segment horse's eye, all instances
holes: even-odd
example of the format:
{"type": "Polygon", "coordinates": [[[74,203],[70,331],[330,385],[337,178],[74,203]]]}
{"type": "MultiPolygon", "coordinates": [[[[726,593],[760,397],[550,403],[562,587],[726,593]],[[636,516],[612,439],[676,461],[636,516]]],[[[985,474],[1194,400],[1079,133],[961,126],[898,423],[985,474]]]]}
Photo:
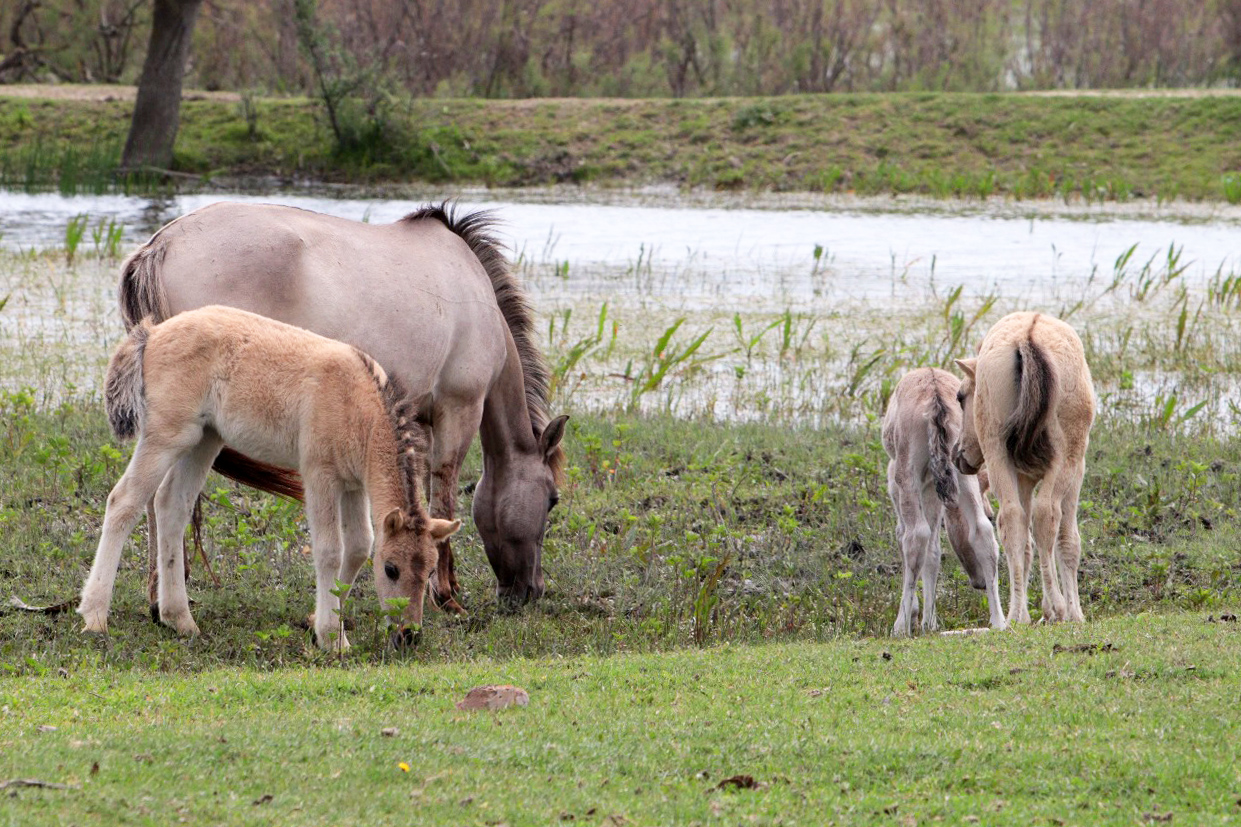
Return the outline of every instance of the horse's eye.
{"type": "Polygon", "coordinates": [[[559,500],[558,494],[554,494],[550,496],[549,501],[548,510],[550,511],[558,504],[559,500]]]}
{"type": "Polygon", "coordinates": [[[384,565],[384,572],[389,579],[394,581],[399,580],[400,574],[399,568],[391,562],[386,562],[384,565]]]}
{"type": "Polygon", "coordinates": [[[958,403],[963,405],[966,397],[965,391],[958,391],[957,398],[958,403]]]}

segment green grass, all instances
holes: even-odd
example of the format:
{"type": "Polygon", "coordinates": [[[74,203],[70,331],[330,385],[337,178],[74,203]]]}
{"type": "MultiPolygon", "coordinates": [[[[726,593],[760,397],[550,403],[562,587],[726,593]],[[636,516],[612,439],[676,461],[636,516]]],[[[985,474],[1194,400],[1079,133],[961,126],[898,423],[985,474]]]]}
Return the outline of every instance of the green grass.
{"type": "MultiPolygon", "coordinates": [[[[382,132],[346,155],[336,152],[313,102],[303,99],[256,99],[249,108],[216,100],[186,100],[176,150],[176,169],[206,177],[255,175],[369,183],[421,181],[509,186],[584,181],[609,186],[670,182],[690,188],[914,194],[945,198],[1058,198],[1088,201],[1143,198],[1236,201],[1235,175],[1241,166],[1241,97],[1090,97],[947,93],[898,93],[680,100],[500,100],[416,99],[388,110],[382,132]]],[[[0,86],[0,185],[92,189],[107,186],[128,126],[129,104],[120,102],[46,101],[5,98],[0,86]]]]}
{"type": "Polygon", "coordinates": [[[1241,720],[1241,630],[1236,623],[1208,623],[1201,613],[1170,616],[1146,614],[1075,626],[1044,627],[968,637],[715,647],[663,655],[581,656],[426,665],[218,669],[192,675],[162,671],[79,668],[0,682],[0,779],[27,778],[68,785],[68,789],[15,789],[0,799],[2,823],[147,824],[188,823],[657,824],[1141,824],[1173,817],[1176,823],[1229,824],[1241,819],[1241,781],[1234,758],[1241,720]],[[530,691],[530,706],[493,713],[461,713],[454,705],[471,686],[510,681],[530,691]],[[753,777],[755,789],[737,789],[721,782],[740,775],[753,777]]]}

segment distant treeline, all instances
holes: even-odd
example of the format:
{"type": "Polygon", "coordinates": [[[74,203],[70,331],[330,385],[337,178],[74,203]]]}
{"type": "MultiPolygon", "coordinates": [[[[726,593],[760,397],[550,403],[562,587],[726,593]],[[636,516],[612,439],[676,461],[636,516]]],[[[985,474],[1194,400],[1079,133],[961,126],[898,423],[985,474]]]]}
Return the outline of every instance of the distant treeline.
{"type": "MultiPolygon", "coordinates": [[[[978,91],[1236,85],[1241,76],[1241,0],[316,0],[204,0],[198,21],[188,84],[201,88],[327,95],[379,90],[423,96],[681,96],[774,95],[801,92],[923,90],[978,91]]],[[[5,0],[0,5],[0,81],[135,82],[143,58],[152,0],[5,0]]]]}

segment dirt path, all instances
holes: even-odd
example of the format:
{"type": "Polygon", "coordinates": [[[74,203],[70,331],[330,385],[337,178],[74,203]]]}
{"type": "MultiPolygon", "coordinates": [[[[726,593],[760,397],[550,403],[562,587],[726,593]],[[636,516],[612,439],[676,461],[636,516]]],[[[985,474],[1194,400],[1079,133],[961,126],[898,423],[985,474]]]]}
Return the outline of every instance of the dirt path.
{"type": "MultiPolygon", "coordinates": [[[[133,101],[136,97],[136,87],[123,85],[79,84],[0,84],[0,97],[12,97],[63,100],[102,101],[133,101]]],[[[240,94],[233,92],[214,92],[199,90],[183,90],[183,100],[199,100],[206,99],[226,101],[240,101],[240,94]]]]}

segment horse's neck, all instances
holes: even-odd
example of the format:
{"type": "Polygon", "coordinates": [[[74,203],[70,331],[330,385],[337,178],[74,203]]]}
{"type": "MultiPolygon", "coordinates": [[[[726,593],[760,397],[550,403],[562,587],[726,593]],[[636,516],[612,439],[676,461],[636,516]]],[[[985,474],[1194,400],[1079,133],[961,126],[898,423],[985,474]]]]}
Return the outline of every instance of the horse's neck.
{"type": "Polygon", "coordinates": [[[504,370],[485,398],[479,432],[485,463],[504,462],[517,455],[535,453],[538,446],[534,436],[527,404],[524,378],[519,360],[510,344],[510,353],[504,370]]]}

